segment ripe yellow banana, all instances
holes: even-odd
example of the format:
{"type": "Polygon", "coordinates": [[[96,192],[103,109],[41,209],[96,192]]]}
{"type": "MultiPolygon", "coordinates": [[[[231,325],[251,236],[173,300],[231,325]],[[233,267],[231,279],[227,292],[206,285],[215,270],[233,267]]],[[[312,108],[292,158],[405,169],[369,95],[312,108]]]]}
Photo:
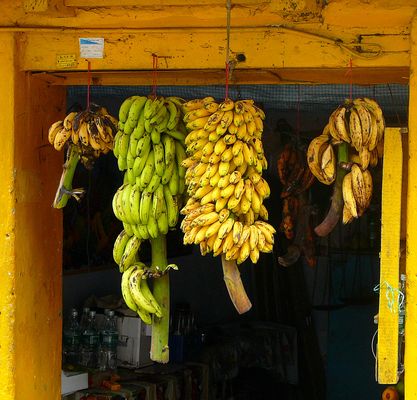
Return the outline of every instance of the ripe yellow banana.
{"type": "Polygon", "coordinates": [[[356,218],[358,217],[358,212],[355,198],[353,193],[352,182],[352,175],[350,171],[349,173],[347,173],[343,179],[342,188],[343,198],[345,206],[353,217],[356,218]]]}

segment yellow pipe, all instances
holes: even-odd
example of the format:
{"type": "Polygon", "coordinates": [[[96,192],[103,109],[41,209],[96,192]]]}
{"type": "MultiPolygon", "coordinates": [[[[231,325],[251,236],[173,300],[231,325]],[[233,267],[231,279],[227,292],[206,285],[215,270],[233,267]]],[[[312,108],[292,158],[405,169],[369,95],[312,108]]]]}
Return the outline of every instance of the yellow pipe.
{"type": "Polygon", "coordinates": [[[408,161],[408,182],[407,213],[406,232],[407,236],[406,267],[406,297],[405,352],[405,396],[406,400],[417,400],[417,381],[416,377],[417,373],[417,228],[417,175],[414,170],[417,164],[417,52],[417,14],[414,14],[411,27],[410,45],[411,53],[410,61],[409,100],[409,125],[408,146],[409,150],[408,161]]]}

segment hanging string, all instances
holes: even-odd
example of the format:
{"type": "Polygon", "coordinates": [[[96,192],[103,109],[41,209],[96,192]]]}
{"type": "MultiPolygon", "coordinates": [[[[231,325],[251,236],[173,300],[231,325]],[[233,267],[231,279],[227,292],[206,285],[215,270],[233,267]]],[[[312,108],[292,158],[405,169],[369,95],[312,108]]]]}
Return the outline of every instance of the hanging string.
{"type": "Polygon", "coordinates": [[[297,105],[296,125],[296,142],[298,146],[300,141],[301,119],[300,113],[301,93],[301,85],[298,85],[297,105]]]}
{"type": "Polygon", "coordinates": [[[227,0],[226,8],[227,10],[227,20],[226,27],[227,25],[226,51],[226,55],[225,72],[226,76],[225,81],[225,100],[229,99],[228,98],[229,90],[230,59],[230,40],[231,8],[231,0],[227,0]]]}
{"type": "Polygon", "coordinates": [[[152,94],[153,98],[156,98],[157,84],[158,63],[158,57],[157,55],[153,53],[152,56],[153,65],[152,78],[152,94]]]}
{"type": "Polygon", "coordinates": [[[349,79],[349,98],[352,102],[353,96],[353,65],[351,57],[348,64],[348,69],[345,74],[349,79]]]}
{"type": "Polygon", "coordinates": [[[398,308],[402,307],[403,303],[404,303],[405,297],[404,293],[400,290],[396,288],[394,288],[386,281],[385,281],[380,284],[376,285],[374,288],[374,292],[377,292],[381,290],[381,288],[386,287],[386,293],[385,293],[387,301],[387,306],[390,311],[390,312],[394,313],[398,312],[394,306],[397,299],[398,304],[398,308]]]}
{"type": "Polygon", "coordinates": [[[91,78],[91,63],[88,59],[87,61],[88,65],[88,69],[87,78],[88,78],[87,85],[87,109],[89,112],[90,108],[90,96],[91,78]]]}

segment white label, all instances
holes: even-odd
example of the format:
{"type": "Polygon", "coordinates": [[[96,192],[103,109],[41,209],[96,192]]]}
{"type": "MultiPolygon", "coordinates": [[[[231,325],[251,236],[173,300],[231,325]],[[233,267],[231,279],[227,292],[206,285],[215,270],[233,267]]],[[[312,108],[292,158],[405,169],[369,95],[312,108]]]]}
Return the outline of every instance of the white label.
{"type": "Polygon", "coordinates": [[[80,52],[80,58],[103,58],[104,46],[104,38],[79,38],[80,52]]]}

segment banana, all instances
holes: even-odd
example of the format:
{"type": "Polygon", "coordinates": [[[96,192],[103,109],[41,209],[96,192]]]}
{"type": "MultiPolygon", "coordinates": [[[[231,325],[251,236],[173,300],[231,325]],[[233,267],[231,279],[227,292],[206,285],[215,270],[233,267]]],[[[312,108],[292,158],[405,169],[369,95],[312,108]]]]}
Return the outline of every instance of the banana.
{"type": "MultiPolygon", "coordinates": [[[[126,158],[129,150],[130,136],[124,133],[120,136],[118,149],[119,153],[119,158],[126,158]]],[[[83,141],[81,134],[81,130],[80,132],[80,139],[83,144],[84,144],[83,141]]]]}
{"type": "Polygon", "coordinates": [[[310,143],[307,152],[307,162],[310,169],[314,176],[321,182],[327,185],[332,184],[330,183],[334,182],[329,180],[323,175],[321,165],[321,160],[324,149],[328,147],[327,145],[329,141],[329,136],[326,134],[321,134],[313,139],[310,143]]]}
{"type": "Polygon", "coordinates": [[[153,239],[157,238],[160,234],[157,222],[153,216],[151,212],[147,223],[147,228],[150,238],[154,238],[153,239]]]}
{"type": "Polygon", "coordinates": [[[343,224],[347,224],[351,222],[354,218],[350,212],[348,206],[347,208],[346,203],[343,207],[343,209],[342,220],[343,224]]]}
{"type": "Polygon", "coordinates": [[[124,218],[123,221],[128,223],[131,224],[135,223],[132,216],[130,206],[130,198],[133,187],[131,184],[127,184],[124,188],[121,195],[121,203],[123,211],[124,218]]]}
{"type": "Polygon", "coordinates": [[[206,97],[203,99],[199,99],[191,100],[182,104],[182,108],[184,113],[201,108],[202,108],[206,105],[215,101],[216,100],[212,97],[206,97]]]}
{"type": "Polygon", "coordinates": [[[53,143],[55,150],[59,151],[63,149],[64,146],[67,141],[71,136],[71,130],[67,130],[64,128],[60,129],[54,138],[54,143],[53,143]]]}
{"type": "Polygon", "coordinates": [[[138,141],[145,133],[145,119],[143,109],[139,116],[139,118],[137,124],[132,133],[131,136],[137,139],[138,141]]]}
{"type": "Polygon", "coordinates": [[[129,280],[131,273],[137,268],[134,266],[130,266],[127,270],[123,272],[121,282],[121,290],[123,298],[126,304],[131,310],[136,312],[138,308],[131,294],[129,284],[129,280]]]}
{"type": "Polygon", "coordinates": [[[132,297],[139,308],[144,310],[152,314],[156,314],[156,309],[143,294],[141,291],[141,282],[144,271],[145,270],[136,268],[130,275],[129,280],[129,286],[132,297]]]}
{"type": "Polygon", "coordinates": [[[136,156],[132,169],[133,170],[133,174],[136,178],[141,176],[142,173],[146,163],[148,157],[151,150],[151,146],[148,146],[146,152],[140,157],[141,156],[136,156]]]}
{"type": "Polygon", "coordinates": [[[155,174],[154,174],[149,184],[148,185],[145,189],[147,191],[151,193],[154,193],[155,191],[161,183],[161,178],[159,175],[155,174]]]}
{"type": "Polygon", "coordinates": [[[166,104],[169,114],[169,119],[167,124],[167,128],[171,130],[175,129],[181,117],[181,113],[179,109],[175,103],[167,99],[166,104]]]}
{"type": "Polygon", "coordinates": [[[366,208],[367,201],[367,197],[363,175],[361,168],[357,164],[353,164],[351,168],[351,173],[350,171],[351,179],[352,191],[358,207],[358,214],[362,214],[360,212],[366,208]]]}
{"type": "Polygon", "coordinates": [[[161,177],[164,175],[165,169],[165,162],[164,147],[162,143],[157,143],[159,144],[153,144],[154,157],[155,167],[155,171],[158,176],[161,177]]]}
{"type": "Polygon", "coordinates": [[[151,211],[151,207],[153,194],[149,192],[145,191],[141,193],[141,196],[139,208],[139,212],[141,224],[148,224],[149,216],[151,211]]]}
{"type": "Polygon", "coordinates": [[[352,185],[352,175],[350,171],[349,173],[347,173],[343,179],[342,188],[344,204],[350,213],[354,218],[358,218],[358,214],[356,202],[353,192],[352,185]]]}
{"type": "Polygon", "coordinates": [[[336,159],[333,148],[332,144],[328,144],[322,155],[321,164],[321,170],[322,174],[327,182],[334,182],[334,181],[336,177],[336,159]]]}
{"type": "Polygon", "coordinates": [[[48,139],[49,143],[53,145],[54,143],[55,138],[58,133],[59,132],[64,128],[62,120],[56,122],[51,125],[48,131],[48,139]]]}
{"type": "Polygon", "coordinates": [[[371,159],[371,152],[366,147],[362,147],[360,151],[359,150],[359,155],[361,167],[362,170],[366,170],[368,167],[370,163],[371,159]]]}
{"type": "Polygon", "coordinates": [[[358,114],[360,120],[362,132],[362,144],[364,147],[368,146],[370,138],[371,120],[371,118],[370,113],[366,107],[362,105],[355,105],[354,107],[358,114]]]}
{"type": "Polygon", "coordinates": [[[218,212],[213,211],[205,214],[200,215],[193,220],[191,224],[192,227],[197,226],[208,226],[212,224],[218,220],[219,216],[218,212]]]}
{"type": "Polygon", "coordinates": [[[178,221],[178,213],[179,215],[178,208],[178,202],[176,197],[172,196],[168,186],[164,185],[163,187],[165,200],[166,204],[168,222],[168,226],[172,228],[173,226],[174,228],[178,221]]]}
{"type": "Polygon", "coordinates": [[[155,157],[154,152],[155,151],[151,150],[148,156],[141,174],[140,179],[140,186],[141,190],[143,190],[147,187],[151,180],[154,172],[155,170],[155,157]]]}
{"type": "Polygon", "coordinates": [[[373,190],[373,187],[372,176],[369,170],[365,170],[364,172],[363,170],[363,177],[365,189],[365,205],[364,209],[368,208],[371,202],[373,190]]]}
{"type": "Polygon", "coordinates": [[[123,227],[126,232],[129,236],[133,236],[134,235],[134,231],[133,230],[132,225],[131,225],[127,223],[123,222],[123,227]]]}
{"type": "Polygon", "coordinates": [[[128,115],[126,121],[122,121],[125,123],[124,128],[124,132],[128,134],[131,134],[137,125],[141,112],[147,100],[147,98],[143,96],[137,96],[134,100],[129,109],[128,115]]]}
{"type": "Polygon", "coordinates": [[[130,238],[130,237],[125,230],[122,230],[116,239],[114,243],[113,250],[113,257],[114,261],[118,264],[120,264],[126,245],[130,238]]]}
{"type": "Polygon", "coordinates": [[[361,122],[359,115],[356,109],[355,108],[351,108],[350,112],[349,121],[349,126],[351,142],[354,147],[358,152],[362,148],[363,142],[361,122]]]}
{"type": "Polygon", "coordinates": [[[174,169],[176,169],[176,165],[174,160],[172,160],[168,163],[167,163],[165,167],[163,177],[162,175],[161,181],[163,185],[167,184],[170,180],[172,176],[174,169]]]}
{"type": "Polygon", "coordinates": [[[176,153],[175,142],[173,138],[168,135],[163,135],[161,139],[162,139],[163,146],[164,152],[164,160],[166,165],[173,161],[174,161],[176,153]]]}
{"type": "Polygon", "coordinates": [[[157,222],[163,212],[167,213],[166,212],[166,205],[164,195],[164,190],[162,185],[160,185],[153,194],[152,209],[153,216],[157,222]]]}
{"type": "Polygon", "coordinates": [[[163,317],[162,310],[162,309],[152,293],[147,283],[147,279],[142,278],[140,282],[140,290],[145,298],[155,309],[155,316],[159,318],[163,317]]]}
{"type": "Polygon", "coordinates": [[[176,163],[173,163],[173,168],[171,177],[168,183],[170,191],[173,196],[177,195],[178,194],[183,194],[181,193],[180,193],[180,189],[183,189],[181,185],[181,181],[184,182],[183,178],[180,178],[179,173],[179,168],[176,163]]]}
{"type": "Polygon", "coordinates": [[[247,241],[243,243],[239,251],[239,254],[237,258],[237,264],[241,264],[242,263],[249,257],[251,249],[250,247],[250,243],[247,241]]]}
{"type": "Polygon", "coordinates": [[[134,263],[142,241],[138,238],[136,236],[132,236],[128,241],[126,245],[120,262],[119,267],[120,272],[123,272],[127,270],[134,263]]]}
{"type": "Polygon", "coordinates": [[[130,108],[133,103],[137,97],[138,96],[132,96],[124,100],[120,107],[119,112],[119,121],[123,123],[125,123],[127,120],[130,108]]]}

